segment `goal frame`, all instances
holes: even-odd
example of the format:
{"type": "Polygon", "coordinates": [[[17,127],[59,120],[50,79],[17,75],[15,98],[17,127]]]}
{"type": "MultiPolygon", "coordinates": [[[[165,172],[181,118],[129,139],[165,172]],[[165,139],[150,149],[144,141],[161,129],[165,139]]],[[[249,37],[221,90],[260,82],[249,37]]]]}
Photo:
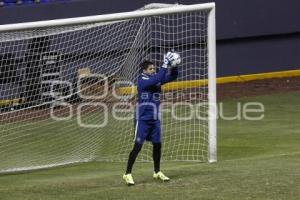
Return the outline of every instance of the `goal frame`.
{"type": "Polygon", "coordinates": [[[63,19],[42,21],[21,23],[12,24],[4,25],[0,25],[0,32],[4,32],[26,30],[42,28],[73,25],[77,25],[89,23],[96,23],[131,19],[154,16],[159,15],[163,15],[187,12],[200,11],[208,11],[208,28],[207,26],[208,34],[207,46],[208,52],[208,122],[208,162],[212,163],[217,161],[217,123],[216,119],[217,114],[216,93],[216,40],[215,7],[215,3],[203,3],[205,4],[183,5],[176,5],[169,7],[165,7],[156,9],[144,10],[140,10],[128,12],[101,15],[82,17],[63,19]]]}

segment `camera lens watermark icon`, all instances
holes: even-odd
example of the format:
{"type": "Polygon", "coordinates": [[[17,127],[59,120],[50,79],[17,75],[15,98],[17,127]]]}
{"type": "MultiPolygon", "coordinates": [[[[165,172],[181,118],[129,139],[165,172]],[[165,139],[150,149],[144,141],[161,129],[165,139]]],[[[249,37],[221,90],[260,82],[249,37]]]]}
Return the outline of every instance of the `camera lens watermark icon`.
{"type": "Polygon", "coordinates": [[[108,125],[108,107],[105,103],[97,102],[88,102],[86,103],[81,103],[77,108],[77,122],[80,127],[89,128],[102,128],[108,125]],[[82,122],[84,121],[88,121],[90,113],[89,113],[86,115],[84,115],[84,107],[88,107],[89,108],[93,107],[97,108],[93,110],[93,114],[98,116],[99,121],[97,120],[99,123],[93,124],[89,124],[82,122]],[[101,111],[97,112],[96,109],[98,109],[98,110],[102,109],[101,111]],[[101,117],[103,121],[100,123],[100,121],[101,117]]]}

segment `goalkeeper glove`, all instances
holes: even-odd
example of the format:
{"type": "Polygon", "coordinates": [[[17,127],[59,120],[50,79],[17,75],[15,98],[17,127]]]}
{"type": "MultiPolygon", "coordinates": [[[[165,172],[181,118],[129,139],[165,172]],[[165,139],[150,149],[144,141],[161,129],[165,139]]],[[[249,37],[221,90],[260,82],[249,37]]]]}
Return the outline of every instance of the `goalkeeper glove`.
{"type": "Polygon", "coordinates": [[[172,52],[167,52],[166,56],[165,54],[164,57],[164,63],[162,67],[166,68],[170,65],[171,65],[174,60],[174,56],[172,52]]]}

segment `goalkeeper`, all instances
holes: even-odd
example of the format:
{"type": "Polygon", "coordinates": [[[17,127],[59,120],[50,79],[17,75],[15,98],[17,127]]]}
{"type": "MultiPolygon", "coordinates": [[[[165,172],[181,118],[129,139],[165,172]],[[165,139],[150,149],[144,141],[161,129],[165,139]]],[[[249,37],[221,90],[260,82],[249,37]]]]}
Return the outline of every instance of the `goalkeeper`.
{"type": "Polygon", "coordinates": [[[126,172],[123,177],[127,185],[135,185],[131,174],[133,165],[142,147],[145,140],[152,142],[153,146],[153,151],[154,171],[153,178],[165,181],[171,180],[160,171],[161,145],[161,130],[159,116],[159,110],[160,102],[159,95],[161,91],[161,85],[176,79],[178,75],[178,69],[176,65],[180,63],[180,58],[178,54],[172,52],[168,52],[164,58],[164,63],[160,69],[158,73],[156,73],[156,69],[153,63],[149,61],[144,61],[141,65],[142,73],[139,75],[137,83],[138,97],[138,103],[136,111],[135,120],[135,130],[134,147],[129,155],[126,172]],[[170,71],[172,71],[168,75],[168,67],[170,67],[173,66],[170,71]]]}

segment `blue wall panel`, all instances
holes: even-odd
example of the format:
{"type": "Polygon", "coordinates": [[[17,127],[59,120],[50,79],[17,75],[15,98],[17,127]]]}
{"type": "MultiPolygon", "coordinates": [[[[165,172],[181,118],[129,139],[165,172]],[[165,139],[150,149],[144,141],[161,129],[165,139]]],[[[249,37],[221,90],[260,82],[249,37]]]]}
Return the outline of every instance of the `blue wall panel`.
{"type": "Polygon", "coordinates": [[[292,34],[263,37],[258,37],[242,39],[237,39],[223,40],[218,42],[218,49],[217,53],[218,61],[218,76],[240,75],[244,74],[248,74],[277,71],[288,70],[300,69],[300,33],[296,34],[292,34]]]}
{"type": "MultiPolygon", "coordinates": [[[[226,39],[230,38],[287,33],[300,31],[300,23],[298,22],[300,18],[300,11],[299,13],[300,4],[300,0],[215,0],[217,7],[216,13],[217,17],[217,33],[218,39],[226,39]]],[[[105,14],[105,13],[122,12],[131,11],[139,8],[146,4],[152,3],[154,0],[128,0],[124,1],[114,0],[83,0],[81,1],[75,0],[72,2],[68,2],[47,4],[18,6],[5,8],[5,7],[0,8],[0,24],[23,22],[71,17],[105,14]]],[[[180,0],[177,2],[184,4],[191,4],[209,2],[209,0],[180,0]]],[[[172,3],[175,1],[173,0],[163,0],[159,2],[172,3]]]]}
{"type": "MultiPolygon", "coordinates": [[[[232,75],[296,69],[300,69],[300,61],[299,63],[300,52],[299,48],[300,44],[300,25],[299,21],[300,17],[300,0],[216,0],[217,30],[217,46],[218,76],[223,76],[232,75]]],[[[111,0],[85,0],[79,1],[77,0],[71,3],[58,3],[38,5],[29,5],[0,8],[0,24],[16,23],[21,22],[44,20],[102,14],[116,12],[122,12],[134,10],[141,7],[146,4],[153,2],[152,0],[129,0],[125,1],[111,0]]],[[[206,0],[180,0],[178,3],[187,4],[210,2],[206,0]]],[[[173,3],[173,0],[164,0],[160,2],[173,3]]]]}

